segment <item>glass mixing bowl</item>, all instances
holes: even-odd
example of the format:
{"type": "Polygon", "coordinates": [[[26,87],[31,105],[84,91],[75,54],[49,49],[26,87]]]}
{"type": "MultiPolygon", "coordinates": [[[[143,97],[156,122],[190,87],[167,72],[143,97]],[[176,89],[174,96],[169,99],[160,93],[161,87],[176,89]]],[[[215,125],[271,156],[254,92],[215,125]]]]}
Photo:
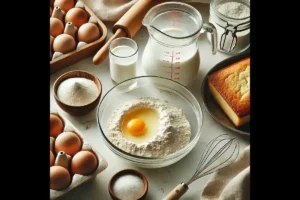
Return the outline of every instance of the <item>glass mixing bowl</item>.
{"type": "Polygon", "coordinates": [[[167,166],[173,164],[181,159],[189,153],[195,146],[200,138],[203,119],[202,109],[193,94],[180,84],[170,79],[154,76],[141,76],[139,77],[133,78],[122,82],[115,86],[107,92],[99,104],[97,112],[97,120],[102,136],[104,142],[109,149],[117,155],[125,160],[129,161],[139,167],[148,168],[158,168],[167,166]],[[188,145],[176,152],[160,158],[138,156],[127,153],[109,141],[107,127],[108,121],[113,111],[119,106],[126,101],[143,97],[151,97],[166,100],[177,107],[182,109],[191,125],[191,139],[188,145]]]}

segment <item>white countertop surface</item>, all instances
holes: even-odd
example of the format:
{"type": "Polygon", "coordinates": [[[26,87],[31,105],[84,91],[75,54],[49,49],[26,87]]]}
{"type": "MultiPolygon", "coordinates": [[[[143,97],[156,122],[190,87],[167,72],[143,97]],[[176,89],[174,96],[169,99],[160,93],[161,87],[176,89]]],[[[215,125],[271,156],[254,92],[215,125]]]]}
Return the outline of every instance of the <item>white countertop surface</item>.
{"type": "MultiPolygon", "coordinates": [[[[62,74],[68,71],[79,69],[87,71],[97,76],[102,83],[103,89],[102,97],[110,88],[114,86],[110,78],[109,69],[109,59],[107,58],[102,64],[95,66],[92,61],[92,56],[75,64],[61,70],[51,75],[50,79],[51,95],[50,106],[56,108],[62,116],[66,117],[83,135],[86,140],[93,146],[97,148],[108,161],[108,167],[94,179],[80,186],[58,199],[87,200],[107,200],[111,199],[108,190],[108,182],[113,175],[120,170],[127,168],[131,168],[136,169],[144,173],[148,180],[149,184],[149,190],[146,200],[158,200],[164,197],[178,184],[191,177],[194,172],[206,144],[212,139],[217,136],[225,133],[237,137],[240,144],[240,150],[249,145],[249,137],[240,135],[229,130],[218,124],[208,113],[205,109],[202,100],[200,91],[202,80],[207,72],[216,64],[231,56],[219,52],[214,57],[211,52],[211,47],[204,34],[199,37],[198,43],[201,60],[200,68],[196,79],[192,87],[189,88],[201,105],[204,117],[202,129],[202,134],[197,145],[188,155],[178,162],[168,167],[157,169],[146,169],[138,168],[125,162],[106,147],[101,138],[101,134],[96,121],[96,109],[87,115],[82,117],[72,117],[57,107],[52,92],[52,87],[55,80],[62,74]]],[[[209,176],[198,180],[190,185],[189,189],[185,195],[180,199],[184,200],[199,200],[201,192],[209,176]]],[[[148,38],[148,33],[145,27],[142,27],[133,39],[139,44],[139,55],[138,63],[141,63],[141,56],[148,38]]],[[[199,10],[203,18],[204,22],[208,22],[209,10],[209,4],[191,4],[199,10]]],[[[108,38],[112,35],[111,30],[114,23],[105,23],[108,30],[108,38]]],[[[138,66],[138,75],[144,75],[143,69],[138,66]]]]}

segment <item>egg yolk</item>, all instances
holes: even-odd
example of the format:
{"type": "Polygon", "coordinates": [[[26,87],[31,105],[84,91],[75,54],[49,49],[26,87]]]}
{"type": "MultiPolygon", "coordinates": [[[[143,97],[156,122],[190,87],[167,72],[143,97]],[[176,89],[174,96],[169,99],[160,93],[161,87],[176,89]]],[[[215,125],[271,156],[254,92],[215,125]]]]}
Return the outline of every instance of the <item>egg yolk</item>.
{"type": "Polygon", "coordinates": [[[157,133],[158,125],[159,121],[159,117],[157,112],[151,108],[143,107],[138,107],[140,108],[135,108],[128,112],[122,117],[121,124],[121,130],[123,137],[132,142],[137,144],[141,144],[146,142],[152,139],[157,133]]]}
{"type": "Polygon", "coordinates": [[[145,133],[146,129],[146,125],[144,121],[140,119],[134,119],[130,120],[127,124],[127,129],[129,133],[135,136],[139,136],[145,133]]]}

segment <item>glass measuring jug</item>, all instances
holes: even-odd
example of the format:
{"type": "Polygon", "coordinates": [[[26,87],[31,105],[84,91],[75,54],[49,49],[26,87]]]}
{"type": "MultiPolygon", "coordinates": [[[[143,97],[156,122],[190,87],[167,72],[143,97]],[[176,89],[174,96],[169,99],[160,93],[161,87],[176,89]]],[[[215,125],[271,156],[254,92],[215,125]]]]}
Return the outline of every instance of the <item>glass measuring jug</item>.
{"type": "Polygon", "coordinates": [[[191,84],[197,75],[200,64],[200,56],[197,43],[199,35],[203,32],[211,33],[212,38],[212,55],[216,54],[217,50],[217,32],[215,26],[210,23],[203,23],[202,17],[198,10],[188,4],[177,2],[167,2],[155,6],[148,11],[144,18],[142,23],[148,30],[149,34],[149,38],[144,50],[142,57],[142,65],[146,74],[151,75],[159,76],[171,79],[182,84],[182,85],[187,86],[191,84]]]}

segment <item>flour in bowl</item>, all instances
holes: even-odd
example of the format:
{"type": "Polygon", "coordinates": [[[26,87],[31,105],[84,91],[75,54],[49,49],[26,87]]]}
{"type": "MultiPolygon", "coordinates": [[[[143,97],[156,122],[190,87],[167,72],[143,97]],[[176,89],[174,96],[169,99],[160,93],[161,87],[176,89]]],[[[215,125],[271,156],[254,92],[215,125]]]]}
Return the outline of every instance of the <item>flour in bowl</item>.
{"type": "Polygon", "coordinates": [[[59,84],[57,91],[57,95],[59,100],[64,103],[68,105],[75,106],[83,106],[91,103],[97,99],[98,95],[99,92],[96,84],[91,80],[86,78],[80,77],[73,77],[75,78],[70,78],[63,81],[59,84]]]}
{"type": "Polygon", "coordinates": [[[126,102],[122,104],[114,111],[110,117],[108,124],[108,137],[111,142],[116,146],[126,152],[135,155],[147,157],[163,157],[170,154],[176,152],[184,147],[190,142],[191,132],[191,128],[190,124],[182,110],[178,108],[166,101],[161,100],[149,97],[141,98],[126,102]],[[158,115],[158,122],[157,131],[155,135],[149,140],[142,143],[136,143],[128,139],[123,135],[122,130],[122,122],[124,117],[129,113],[135,110],[141,108],[148,108],[152,109],[156,111],[158,115]]]}

